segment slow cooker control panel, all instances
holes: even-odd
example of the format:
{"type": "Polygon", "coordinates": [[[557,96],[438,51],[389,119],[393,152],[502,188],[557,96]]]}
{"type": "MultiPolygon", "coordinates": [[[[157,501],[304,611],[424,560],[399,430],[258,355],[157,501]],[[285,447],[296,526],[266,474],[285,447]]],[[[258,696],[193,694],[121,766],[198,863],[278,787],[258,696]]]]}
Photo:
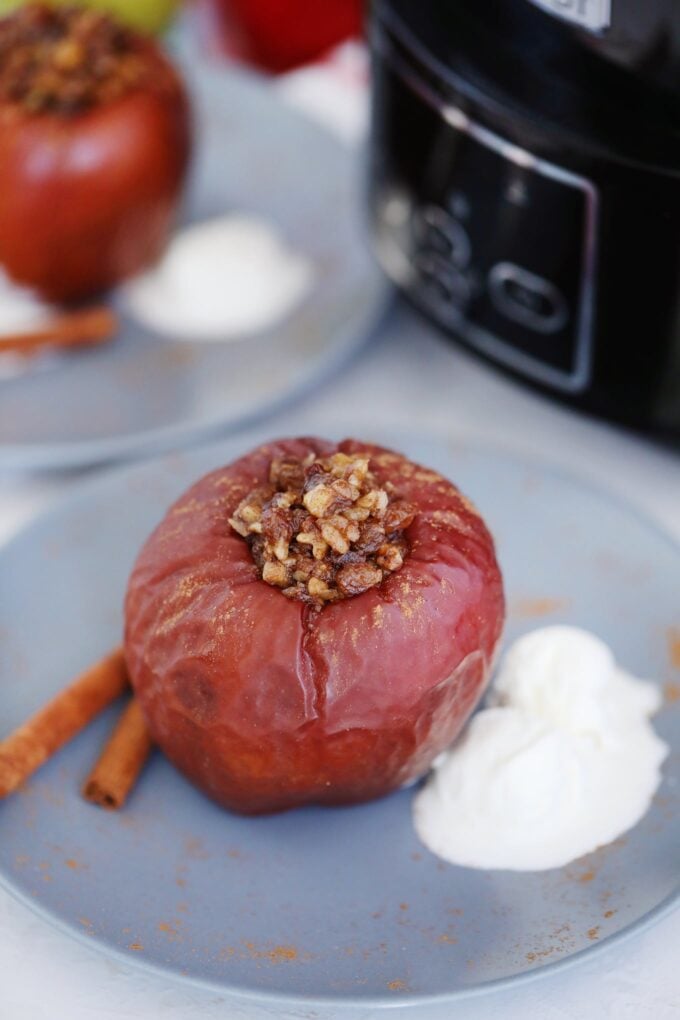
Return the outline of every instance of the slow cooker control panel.
{"type": "Polygon", "coordinates": [[[536,158],[473,123],[458,110],[448,110],[448,125],[451,135],[446,147],[449,158],[445,190],[420,199],[411,206],[409,239],[411,271],[409,288],[414,298],[434,316],[490,356],[549,385],[576,392],[586,386],[589,378],[591,318],[593,291],[596,191],[586,180],[536,158]]]}
{"type": "MultiPolygon", "coordinates": [[[[387,272],[437,322],[491,358],[547,386],[576,394],[586,389],[591,379],[592,343],[598,221],[598,191],[591,181],[536,155],[493,132],[455,106],[430,96],[419,82],[413,84],[399,68],[390,72],[392,87],[377,138],[373,179],[377,250],[387,272]]],[[[383,97],[378,91],[378,110],[383,97]]]]}

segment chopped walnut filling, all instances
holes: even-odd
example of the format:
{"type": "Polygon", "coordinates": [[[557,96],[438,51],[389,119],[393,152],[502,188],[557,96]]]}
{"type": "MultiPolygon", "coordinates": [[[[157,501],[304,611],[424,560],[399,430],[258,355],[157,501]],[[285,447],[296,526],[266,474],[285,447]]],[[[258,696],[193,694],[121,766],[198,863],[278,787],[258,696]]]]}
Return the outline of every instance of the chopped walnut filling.
{"type": "Polygon", "coordinates": [[[31,4],[0,20],[0,101],[19,105],[32,112],[53,112],[69,115],[116,99],[140,84],[147,74],[135,35],[102,13],[76,6],[55,8],[42,4],[31,4]]]}
{"type": "Polygon", "coordinates": [[[408,552],[408,545],[404,532],[415,519],[415,507],[396,497],[389,486],[380,487],[370,470],[368,456],[337,454],[325,459],[275,459],[270,466],[269,484],[255,489],[240,503],[230,521],[232,528],[250,544],[253,557],[265,582],[281,589],[286,596],[321,607],[326,603],[361,594],[401,567],[408,552]]]}

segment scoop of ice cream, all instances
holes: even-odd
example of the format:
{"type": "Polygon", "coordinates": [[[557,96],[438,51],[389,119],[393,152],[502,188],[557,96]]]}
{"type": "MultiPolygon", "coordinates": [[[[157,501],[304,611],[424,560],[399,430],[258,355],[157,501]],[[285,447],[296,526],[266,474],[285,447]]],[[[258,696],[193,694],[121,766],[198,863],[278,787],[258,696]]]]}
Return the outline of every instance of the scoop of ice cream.
{"type": "Polygon", "coordinates": [[[233,214],[192,226],[177,234],[160,262],[155,268],[129,283],[123,290],[123,303],[139,322],[156,332],[184,339],[224,341],[263,331],[286,318],[309,290],[313,275],[309,262],[289,247],[269,223],[257,217],[233,214]]]}
{"type": "Polygon", "coordinates": [[[595,636],[577,628],[561,626],[539,629],[519,639],[508,651],[489,699],[492,706],[474,716],[461,740],[437,760],[431,777],[414,802],[414,822],[419,836],[431,850],[451,862],[476,867],[534,870],[558,867],[616,838],[642,818],[660,781],[660,766],[669,749],[654,733],[648,718],[661,703],[658,688],[618,670],[611,650],[595,636]]]}
{"type": "Polygon", "coordinates": [[[648,716],[659,708],[660,692],[654,685],[639,683],[617,668],[612,651],[601,639],[586,631],[572,626],[553,626],[532,631],[516,641],[507,654],[497,678],[490,699],[490,704],[511,705],[562,730],[581,735],[587,735],[602,743],[618,739],[627,721],[639,721],[640,714],[648,716]]]}

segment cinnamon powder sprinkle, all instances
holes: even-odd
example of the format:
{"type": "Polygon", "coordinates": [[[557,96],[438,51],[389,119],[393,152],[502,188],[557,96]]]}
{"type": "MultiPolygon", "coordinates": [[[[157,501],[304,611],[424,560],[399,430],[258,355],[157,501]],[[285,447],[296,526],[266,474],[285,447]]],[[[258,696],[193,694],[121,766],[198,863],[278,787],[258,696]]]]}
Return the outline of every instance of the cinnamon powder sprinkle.
{"type": "Polygon", "coordinates": [[[667,703],[671,704],[680,701],[680,684],[669,682],[664,685],[664,698],[667,703]]]}
{"type": "Polygon", "coordinates": [[[667,636],[669,657],[671,665],[676,669],[680,669],[680,628],[672,627],[668,631],[667,636]]]}
{"type": "Polygon", "coordinates": [[[291,961],[296,960],[298,956],[298,952],[295,947],[282,945],[274,947],[268,954],[269,959],[273,962],[291,961]]]}
{"type": "Polygon", "coordinates": [[[292,962],[298,960],[299,954],[298,949],[292,945],[277,945],[271,948],[263,949],[259,948],[255,943],[248,941],[243,943],[248,954],[253,959],[266,959],[275,964],[288,962],[292,962]]]}
{"type": "Polygon", "coordinates": [[[522,619],[527,618],[542,617],[563,612],[569,608],[570,604],[569,600],[562,598],[539,597],[537,598],[519,598],[511,603],[509,609],[510,615],[522,619]]]}
{"type": "Polygon", "coordinates": [[[407,986],[406,982],[400,979],[396,979],[388,982],[387,987],[390,991],[402,991],[407,990],[407,986]]]}

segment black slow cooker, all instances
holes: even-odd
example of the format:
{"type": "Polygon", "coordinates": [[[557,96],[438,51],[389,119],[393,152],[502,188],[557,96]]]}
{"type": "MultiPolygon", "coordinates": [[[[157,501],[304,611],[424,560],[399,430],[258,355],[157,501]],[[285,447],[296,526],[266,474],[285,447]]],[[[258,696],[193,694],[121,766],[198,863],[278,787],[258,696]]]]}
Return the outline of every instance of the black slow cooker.
{"type": "Polygon", "coordinates": [[[680,438],[680,0],[376,0],[371,11],[374,99],[371,152],[371,206],[377,254],[386,271],[415,304],[446,331],[510,372],[580,407],[629,424],[680,438]]]}

